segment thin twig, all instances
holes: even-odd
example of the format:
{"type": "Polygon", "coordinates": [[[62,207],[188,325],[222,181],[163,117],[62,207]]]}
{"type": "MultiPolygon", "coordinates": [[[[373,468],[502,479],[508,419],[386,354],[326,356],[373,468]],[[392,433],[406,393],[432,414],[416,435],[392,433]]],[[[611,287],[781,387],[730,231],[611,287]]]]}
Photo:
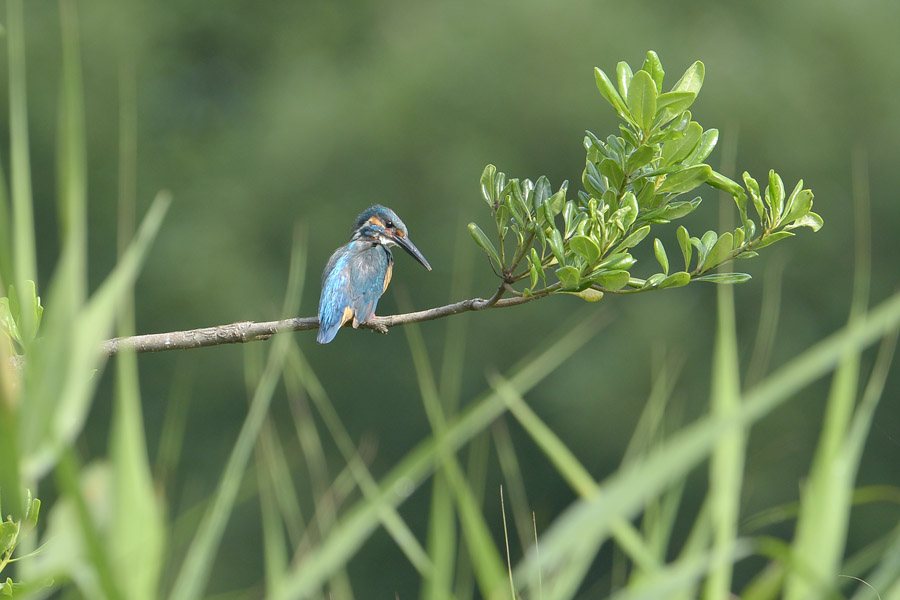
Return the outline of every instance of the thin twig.
{"type": "MultiPolygon", "coordinates": [[[[247,321],[218,326],[190,330],[116,338],[103,342],[102,351],[110,357],[125,348],[139,353],[196,348],[223,344],[242,343],[264,340],[279,332],[313,330],[319,327],[318,319],[314,317],[301,317],[278,321],[258,322],[247,321]]],[[[465,312],[519,305],[544,297],[546,294],[523,297],[500,298],[504,290],[502,285],[490,299],[474,298],[443,306],[421,311],[389,316],[377,316],[359,327],[383,331],[391,327],[437,319],[465,312]]]]}

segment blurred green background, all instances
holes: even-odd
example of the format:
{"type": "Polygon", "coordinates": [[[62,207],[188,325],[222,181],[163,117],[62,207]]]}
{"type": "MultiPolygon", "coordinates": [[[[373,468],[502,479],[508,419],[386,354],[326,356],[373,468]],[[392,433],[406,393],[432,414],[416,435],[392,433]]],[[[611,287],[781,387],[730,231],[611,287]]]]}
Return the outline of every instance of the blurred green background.
{"type": "MultiPolygon", "coordinates": [[[[899,215],[897,211],[900,65],[896,34],[900,5],[890,2],[590,2],[586,0],[494,2],[195,2],[122,0],[79,4],[88,130],[91,280],[98,284],[115,263],[120,81],[135,81],[138,107],[138,214],[142,214],[159,188],[171,189],[175,199],[136,288],[137,328],[142,334],[279,316],[295,222],[302,224],[309,256],[302,315],[315,315],[319,274],[332,250],[347,240],[355,215],[376,201],[394,208],[435,270],[430,273],[398,253],[392,286],[378,306],[380,315],[397,312],[397,291],[419,310],[461,299],[450,294],[455,269],[463,269],[467,297],[489,295],[496,289],[492,272],[464,229],[468,221],[490,224],[477,180],[487,162],[515,177],[548,176],[555,189],[566,178],[577,191],[584,163],[583,134],[587,128],[605,138],[619,123],[594,86],[593,66],[612,72],[620,59],[638,66],[649,48],[657,51],[673,82],[694,59],[706,62],[707,79],[692,112],[702,126],[720,128],[719,148],[708,161],[719,169],[722,145],[737,142],[737,167],[760,178],[776,167],[790,190],[799,177],[813,190],[826,227],[768,248],[755,260],[740,263],[755,279],[735,289],[743,365],[750,363],[763,294],[782,268],[780,323],[771,365],[790,358],[846,322],[853,271],[851,154],[856,149],[867,157],[871,190],[874,304],[896,289],[899,215]]],[[[609,297],[586,308],[578,298],[557,297],[510,309],[466,314],[421,325],[433,358],[439,358],[448,328],[466,327],[463,402],[484,388],[486,370],[506,370],[530,348],[541,346],[576,310],[606,311],[612,323],[582,351],[528,395],[529,401],[599,480],[616,468],[649,392],[651,373],[662,360],[684,362],[675,395],[687,421],[707,407],[715,304],[715,286],[697,283],[686,288],[636,296],[609,297]]],[[[139,358],[150,457],[156,456],[167,402],[179,372],[190,377],[190,404],[180,465],[167,492],[172,516],[211,494],[247,409],[241,347],[220,347],[139,358]]],[[[344,330],[331,345],[317,346],[311,332],[295,334],[354,437],[378,442],[372,469],[377,476],[429,433],[405,337],[399,328],[386,336],[344,330]]],[[[41,288],[49,281],[58,252],[55,157],[60,61],[58,7],[52,2],[26,4],[29,111],[41,288]]],[[[752,430],[742,505],[743,515],[797,499],[799,479],[807,472],[820,426],[827,382],[821,382],[761,422],[752,430]]],[[[349,567],[359,597],[413,597],[419,577],[386,534],[378,532],[349,567]]],[[[249,506],[234,513],[209,591],[250,587],[262,577],[257,508],[249,506]]],[[[874,423],[857,483],[900,485],[900,383],[893,373],[874,423]]],[[[573,494],[514,423],[510,424],[540,531],[572,500],[573,494]]],[[[858,548],[897,522],[897,505],[866,505],[851,519],[849,548],[858,548]]],[[[111,392],[106,380],[81,444],[88,457],[106,449],[111,392]]],[[[713,189],[703,189],[704,203],[688,220],[690,231],[716,226],[721,199],[713,189]]],[[[401,508],[410,525],[424,537],[428,485],[401,508]]],[[[491,459],[485,513],[499,525],[498,467],[491,459]]],[[[688,491],[688,507],[702,499],[705,470],[698,471],[688,491]]],[[[275,416],[290,416],[282,391],[272,407],[275,416]]],[[[657,233],[675,248],[675,228],[657,233]]],[[[792,531],[788,523],[770,529],[776,537],[792,531]]]]}

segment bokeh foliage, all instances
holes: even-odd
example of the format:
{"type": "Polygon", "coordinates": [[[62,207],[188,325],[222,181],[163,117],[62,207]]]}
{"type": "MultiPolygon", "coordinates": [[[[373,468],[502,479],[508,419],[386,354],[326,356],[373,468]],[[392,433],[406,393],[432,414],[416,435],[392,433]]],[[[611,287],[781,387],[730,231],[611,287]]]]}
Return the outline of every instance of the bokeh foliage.
{"type": "MultiPolygon", "coordinates": [[[[39,581],[40,565],[84,576],[55,580],[92,596],[119,588],[126,596],[176,589],[259,597],[263,586],[372,594],[439,597],[442,590],[492,590],[505,561],[497,483],[503,481],[516,586],[535,586],[537,553],[527,553],[531,508],[547,563],[565,566],[545,589],[567,590],[586,577],[583,595],[661,594],[709,574],[708,594],[727,587],[732,558],[754,554],[736,565],[732,588],[762,599],[781,589],[802,598],[812,577],[860,573],[886,596],[896,592],[896,519],[895,403],[876,401],[895,396],[887,344],[855,411],[858,384],[873,359],[854,350],[891,329],[891,304],[868,315],[859,299],[850,329],[809,352],[803,350],[843,325],[852,276],[868,272],[849,260],[852,216],[868,210],[851,202],[848,155],[853,143],[867,148],[872,177],[858,168],[853,196],[861,199],[871,178],[874,220],[861,245],[872,244],[872,297],[879,301],[895,287],[892,149],[900,126],[893,82],[900,68],[890,45],[898,7],[886,4],[745,3],[737,10],[710,3],[670,6],[528,3],[242,5],[133,2],[79,4],[80,60],[72,55],[72,3],[12,3],[7,4],[9,120],[0,125],[14,142],[4,162],[16,216],[0,264],[5,283],[15,268],[20,306],[35,306],[26,281],[34,281],[47,309],[41,324],[49,351],[26,393],[39,400],[22,431],[11,426],[7,388],[0,406],[0,485],[19,488],[16,446],[38,451],[41,431],[55,431],[68,450],[54,477],[41,480],[41,536],[67,542],[16,565],[39,581]],[[642,56],[649,45],[676,66],[702,56],[711,75],[693,112],[720,126],[750,173],[778,165],[786,180],[812,182],[829,225],[816,236],[801,236],[744,265],[756,282],[735,289],[735,348],[726,310],[715,325],[710,287],[697,286],[586,307],[606,328],[578,313],[570,334],[557,328],[577,302],[562,295],[527,307],[426,323],[411,358],[404,335],[353,335],[324,351],[298,335],[299,349],[216,349],[197,355],[140,357],[141,381],[121,362],[124,384],[93,370],[88,338],[111,331],[114,311],[128,305],[125,278],[89,312],[88,303],[116,264],[116,236],[120,174],[137,172],[135,213],[141,216],[162,185],[176,194],[135,290],[139,331],[161,331],[245,319],[274,318],[280,311],[295,216],[308,223],[309,271],[317,271],[364,205],[383,201],[403,216],[437,271],[427,279],[399,261],[393,289],[407,289],[416,309],[493,291],[497,281],[487,269],[473,267],[465,224],[484,210],[475,181],[485,162],[563,182],[581,175],[583,130],[616,131],[588,82],[591,67],[642,56]],[[223,469],[246,414],[245,387],[257,416],[268,403],[272,420],[252,419],[261,441],[251,470],[223,469]],[[137,157],[120,138],[133,85],[137,157]],[[287,363],[282,389],[262,367],[264,359],[287,363]],[[456,449],[471,492],[466,491],[439,437],[456,449]],[[838,359],[844,363],[831,393],[817,381],[838,359]],[[709,479],[686,475],[715,451],[709,479]],[[754,369],[741,393],[734,356],[754,369]],[[730,389],[731,400],[708,409],[710,390],[730,389]],[[92,332],[72,349],[73,321],[92,332]],[[724,387],[709,380],[713,352],[716,373],[731,373],[724,387]],[[643,509],[637,536],[623,522],[643,509]],[[184,560],[204,513],[203,538],[184,560]],[[769,272],[785,260],[781,289],[769,272]],[[151,536],[131,556],[135,532],[151,536]],[[583,563],[589,557],[592,543],[602,548],[597,563],[583,563]],[[741,430],[744,445],[718,443],[741,430]],[[810,480],[798,509],[797,480],[810,480]],[[69,10],[66,33],[59,35],[59,16],[69,10]],[[678,416],[702,419],[683,431],[678,416]],[[435,387],[445,415],[434,410],[435,387]]],[[[693,230],[727,230],[696,210],[683,221],[693,230]]],[[[3,494],[3,511],[21,515],[26,499],[3,494]]],[[[312,315],[318,289],[306,285],[300,312],[312,315]]],[[[875,595],[845,577],[835,583],[863,598],[875,595]]],[[[633,257],[652,265],[652,248],[638,248],[633,257]]],[[[229,465],[247,461],[244,442],[229,465]]],[[[389,293],[381,310],[395,309],[389,293]]]]}

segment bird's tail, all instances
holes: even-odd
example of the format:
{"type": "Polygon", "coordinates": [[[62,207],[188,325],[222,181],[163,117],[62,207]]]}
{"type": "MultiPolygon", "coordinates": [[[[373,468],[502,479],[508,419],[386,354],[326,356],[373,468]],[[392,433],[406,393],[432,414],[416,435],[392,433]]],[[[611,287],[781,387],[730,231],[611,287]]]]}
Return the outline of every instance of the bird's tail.
{"type": "Polygon", "coordinates": [[[321,344],[326,344],[332,341],[337,334],[342,324],[340,321],[328,324],[320,322],[320,327],[317,336],[317,342],[321,344]]]}
{"type": "Polygon", "coordinates": [[[325,310],[320,310],[319,319],[320,328],[317,337],[318,343],[325,344],[332,341],[341,327],[349,320],[353,318],[354,312],[349,306],[345,306],[340,314],[336,311],[330,310],[326,306],[325,310]]]}

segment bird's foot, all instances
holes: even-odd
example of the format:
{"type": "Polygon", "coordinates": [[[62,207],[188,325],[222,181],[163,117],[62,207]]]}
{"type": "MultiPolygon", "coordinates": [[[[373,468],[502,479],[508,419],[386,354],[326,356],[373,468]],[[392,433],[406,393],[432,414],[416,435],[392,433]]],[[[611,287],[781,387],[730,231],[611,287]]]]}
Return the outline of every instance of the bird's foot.
{"type": "Polygon", "coordinates": [[[375,318],[367,322],[367,326],[373,330],[379,333],[384,334],[388,334],[388,327],[384,324],[375,318]]]}

